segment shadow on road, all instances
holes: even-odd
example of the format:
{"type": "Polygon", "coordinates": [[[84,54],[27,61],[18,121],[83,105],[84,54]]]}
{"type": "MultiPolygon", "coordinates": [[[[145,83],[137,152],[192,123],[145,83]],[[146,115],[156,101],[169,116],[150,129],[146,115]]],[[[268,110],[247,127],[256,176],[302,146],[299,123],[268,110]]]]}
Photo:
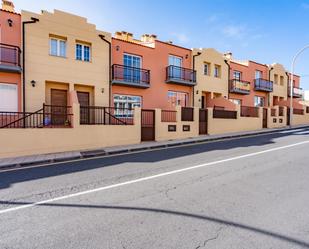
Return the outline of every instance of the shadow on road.
{"type": "Polygon", "coordinates": [[[182,147],[169,148],[161,150],[149,151],[132,154],[121,155],[112,157],[98,158],[89,159],[86,161],[79,161],[53,164],[48,166],[31,168],[22,170],[14,171],[0,172],[0,189],[8,188],[15,183],[29,181],[37,179],[52,177],[60,175],[68,174],[105,167],[122,164],[123,163],[153,163],[171,159],[183,157],[213,151],[225,151],[237,148],[259,146],[263,146],[277,143],[273,140],[292,135],[297,135],[297,132],[292,133],[278,133],[259,135],[261,136],[246,137],[238,139],[217,141],[201,144],[195,144],[182,147]]]}
{"type": "MultiPolygon", "coordinates": [[[[225,220],[219,218],[185,212],[170,210],[160,209],[141,207],[121,206],[99,205],[72,204],[48,203],[38,204],[37,206],[57,207],[74,208],[85,208],[100,209],[116,211],[128,211],[147,212],[151,212],[160,215],[171,215],[185,217],[193,219],[197,219],[239,229],[244,230],[262,235],[273,238],[279,240],[287,242],[294,245],[300,246],[304,248],[309,248],[309,242],[301,240],[288,236],[271,231],[264,229],[251,226],[245,224],[239,223],[233,221],[225,220]]],[[[18,202],[4,201],[0,201],[0,205],[27,205],[33,203],[27,202],[18,202]]]]}

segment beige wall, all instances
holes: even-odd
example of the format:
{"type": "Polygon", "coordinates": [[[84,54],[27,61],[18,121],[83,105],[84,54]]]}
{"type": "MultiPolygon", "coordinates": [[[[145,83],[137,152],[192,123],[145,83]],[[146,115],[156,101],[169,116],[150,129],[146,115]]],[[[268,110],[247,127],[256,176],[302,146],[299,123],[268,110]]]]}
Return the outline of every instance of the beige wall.
{"type": "Polygon", "coordinates": [[[285,127],[287,124],[287,109],[288,108],[284,107],[284,116],[279,116],[279,106],[275,106],[271,108],[268,108],[267,119],[267,128],[278,128],[285,127]],[[271,116],[271,109],[276,109],[276,116],[271,116]],[[282,120],[282,122],[279,121],[282,120]]]}
{"type": "Polygon", "coordinates": [[[96,30],[95,25],[88,23],[87,19],[60,11],[56,10],[52,13],[44,11],[40,15],[22,10],[22,21],[28,20],[32,17],[39,18],[39,23],[26,25],[26,107],[27,111],[34,111],[41,108],[43,103],[49,99],[48,95],[45,96],[47,82],[60,83],[68,84],[70,91],[74,89],[74,85],[85,85],[94,88],[93,100],[94,104],[100,106],[108,106],[109,86],[109,46],[97,35],[104,34],[107,40],[111,40],[111,35],[105,32],[96,30]],[[49,43],[50,34],[66,38],[67,42],[66,47],[66,58],[58,57],[49,55],[50,48],[49,43]],[[75,59],[75,49],[76,41],[82,41],[91,44],[91,62],[79,61],[75,59]],[[36,86],[32,87],[30,81],[36,80],[36,86]]]}
{"type": "Polygon", "coordinates": [[[309,124],[309,114],[305,112],[307,111],[305,109],[304,111],[305,115],[300,115],[294,114],[292,117],[292,125],[304,125],[309,124]]]}
{"type": "Polygon", "coordinates": [[[250,131],[262,129],[262,108],[260,108],[259,112],[259,116],[258,118],[250,117],[240,117],[240,106],[237,105],[237,119],[229,119],[213,118],[213,108],[207,108],[208,110],[208,134],[211,135],[228,133],[235,132],[250,131]]]}
{"type": "Polygon", "coordinates": [[[26,129],[0,129],[0,158],[13,157],[37,154],[54,153],[59,152],[79,150],[96,149],[111,146],[134,144],[139,143],[141,138],[140,123],[140,109],[136,109],[134,115],[134,125],[79,125],[79,104],[73,104],[74,121],[73,122],[74,128],[60,128],[26,129]]]}
{"type": "Polygon", "coordinates": [[[224,60],[224,55],[212,48],[194,49],[192,54],[194,55],[201,51],[201,55],[195,57],[195,68],[197,76],[197,84],[194,89],[195,89],[194,98],[194,105],[201,108],[201,97],[203,92],[210,92],[212,96],[215,92],[216,93],[222,94],[222,97],[228,97],[228,67],[224,60]],[[214,69],[215,65],[221,66],[221,73],[219,78],[214,77],[214,69]],[[204,64],[209,62],[210,66],[210,75],[204,75],[204,64]]]}
{"type": "Polygon", "coordinates": [[[287,88],[288,90],[287,81],[287,77],[285,68],[280,64],[276,63],[277,64],[272,64],[270,67],[274,68],[272,69],[270,75],[270,80],[273,81],[273,92],[270,93],[270,106],[272,106],[274,105],[273,100],[273,96],[283,97],[285,101],[287,98],[287,88]],[[275,74],[278,75],[278,82],[276,85],[275,80],[275,74]],[[280,76],[283,77],[283,85],[280,85],[280,76]]]}
{"type": "Polygon", "coordinates": [[[199,134],[199,108],[194,108],[194,122],[185,121],[181,121],[181,107],[177,105],[176,110],[177,111],[176,118],[176,122],[161,122],[161,109],[156,109],[156,114],[155,121],[156,119],[155,128],[155,137],[156,141],[161,141],[173,139],[180,139],[193,137],[197,137],[199,134]],[[170,125],[176,125],[176,132],[169,132],[168,130],[168,126],[170,125]],[[190,131],[183,131],[183,125],[190,125],[190,131]]]}

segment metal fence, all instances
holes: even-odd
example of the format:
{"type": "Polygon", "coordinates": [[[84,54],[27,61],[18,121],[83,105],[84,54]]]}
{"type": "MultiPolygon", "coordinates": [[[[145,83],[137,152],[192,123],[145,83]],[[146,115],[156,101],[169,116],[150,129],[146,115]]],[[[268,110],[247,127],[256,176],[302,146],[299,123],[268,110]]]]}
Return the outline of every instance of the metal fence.
{"type": "Polygon", "coordinates": [[[0,112],[0,128],[55,128],[59,127],[63,128],[67,127],[71,127],[72,121],[72,110],[70,106],[57,106],[47,105],[43,104],[43,108],[42,108],[35,112],[0,112]]]}
{"type": "Polygon", "coordinates": [[[304,115],[304,110],[303,109],[299,109],[293,108],[293,114],[302,115],[304,115]]]}
{"type": "Polygon", "coordinates": [[[177,120],[177,111],[166,110],[162,110],[161,113],[161,122],[176,122],[177,120]]]}
{"type": "Polygon", "coordinates": [[[93,106],[81,106],[80,109],[80,124],[83,125],[133,125],[134,123],[134,111],[133,109],[123,108],[107,107],[93,106]]]}
{"type": "Polygon", "coordinates": [[[275,117],[276,115],[276,109],[272,108],[271,111],[271,117],[275,117]]]}
{"type": "Polygon", "coordinates": [[[184,121],[194,121],[194,108],[190,107],[182,107],[181,110],[181,120],[184,121]]]}
{"type": "Polygon", "coordinates": [[[279,116],[284,116],[284,107],[281,107],[280,105],[279,110],[279,116]]]}
{"type": "Polygon", "coordinates": [[[113,64],[115,65],[112,65],[112,76],[113,80],[127,82],[127,83],[144,84],[149,85],[150,83],[150,70],[134,67],[126,66],[117,64],[113,64]]]}
{"type": "Polygon", "coordinates": [[[178,80],[190,82],[195,83],[196,81],[196,71],[195,71],[191,69],[171,65],[166,68],[166,79],[169,80],[175,79],[178,80]]]}
{"type": "Polygon", "coordinates": [[[259,117],[259,109],[258,107],[242,106],[241,107],[241,116],[244,117],[259,117]]]}
{"type": "Polygon", "coordinates": [[[231,119],[237,119],[237,111],[232,111],[219,109],[215,106],[213,110],[213,118],[231,119]]]}
{"type": "Polygon", "coordinates": [[[19,47],[6,44],[0,43],[0,64],[4,64],[14,66],[20,66],[20,49],[19,47]]]}

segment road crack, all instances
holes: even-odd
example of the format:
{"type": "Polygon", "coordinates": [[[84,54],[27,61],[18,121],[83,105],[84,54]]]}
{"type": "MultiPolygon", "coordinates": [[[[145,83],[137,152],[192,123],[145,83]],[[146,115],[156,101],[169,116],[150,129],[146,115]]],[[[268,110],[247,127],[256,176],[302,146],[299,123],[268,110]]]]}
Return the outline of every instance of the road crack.
{"type": "Polygon", "coordinates": [[[206,240],[201,244],[194,248],[196,249],[205,248],[208,242],[215,240],[217,240],[219,238],[221,231],[223,228],[224,227],[220,227],[216,232],[216,235],[210,238],[209,238],[206,240]]]}

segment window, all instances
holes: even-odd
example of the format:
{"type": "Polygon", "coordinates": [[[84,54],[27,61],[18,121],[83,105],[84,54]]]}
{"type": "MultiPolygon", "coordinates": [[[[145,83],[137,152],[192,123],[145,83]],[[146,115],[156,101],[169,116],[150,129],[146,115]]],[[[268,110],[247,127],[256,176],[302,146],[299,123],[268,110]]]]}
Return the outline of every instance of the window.
{"type": "Polygon", "coordinates": [[[169,65],[180,67],[182,67],[182,58],[177,56],[171,55],[169,55],[169,65]]]}
{"type": "Polygon", "coordinates": [[[265,101],[264,97],[256,96],[254,98],[254,106],[257,107],[264,107],[265,103],[265,101]]]}
{"type": "Polygon", "coordinates": [[[114,94],[114,107],[116,108],[115,113],[117,117],[133,117],[133,111],[134,107],[142,107],[142,98],[141,96],[121,95],[116,94],[115,96],[114,94]]]}
{"type": "Polygon", "coordinates": [[[230,99],[234,104],[239,105],[241,106],[242,102],[240,99],[230,99]]]}
{"type": "Polygon", "coordinates": [[[50,55],[62,57],[66,57],[66,40],[52,37],[50,39],[50,55]]]}
{"type": "Polygon", "coordinates": [[[204,62],[204,75],[210,75],[210,63],[204,62]]]}
{"type": "Polygon", "coordinates": [[[255,73],[255,79],[262,79],[263,78],[262,73],[262,71],[256,70],[255,73]]]}
{"type": "Polygon", "coordinates": [[[214,72],[214,77],[219,78],[221,77],[221,66],[219,65],[215,65],[214,72]]]}
{"type": "Polygon", "coordinates": [[[284,83],[284,77],[282,76],[280,76],[280,85],[282,85],[283,87],[284,83]]]}
{"type": "Polygon", "coordinates": [[[18,110],[18,96],[17,85],[15,84],[6,84],[0,83],[0,111],[17,112],[18,110]]]}
{"type": "Polygon", "coordinates": [[[128,54],[124,54],[123,59],[123,63],[125,67],[123,72],[124,80],[130,82],[135,82],[139,83],[141,79],[141,71],[133,68],[141,68],[142,61],[141,57],[133,55],[128,54]]]}
{"type": "Polygon", "coordinates": [[[276,74],[274,74],[274,83],[277,84],[278,84],[278,75],[276,74]]]}
{"type": "Polygon", "coordinates": [[[91,58],[90,45],[88,45],[77,43],[76,46],[76,60],[87,61],[85,62],[90,62],[91,58]]]}
{"type": "Polygon", "coordinates": [[[236,80],[240,81],[242,77],[242,73],[238,71],[234,71],[233,74],[233,78],[236,80]]]}
{"type": "Polygon", "coordinates": [[[187,107],[188,99],[188,93],[181,92],[169,91],[168,92],[168,102],[170,106],[170,108],[173,108],[177,106],[177,105],[185,107],[186,105],[187,107]]]}

